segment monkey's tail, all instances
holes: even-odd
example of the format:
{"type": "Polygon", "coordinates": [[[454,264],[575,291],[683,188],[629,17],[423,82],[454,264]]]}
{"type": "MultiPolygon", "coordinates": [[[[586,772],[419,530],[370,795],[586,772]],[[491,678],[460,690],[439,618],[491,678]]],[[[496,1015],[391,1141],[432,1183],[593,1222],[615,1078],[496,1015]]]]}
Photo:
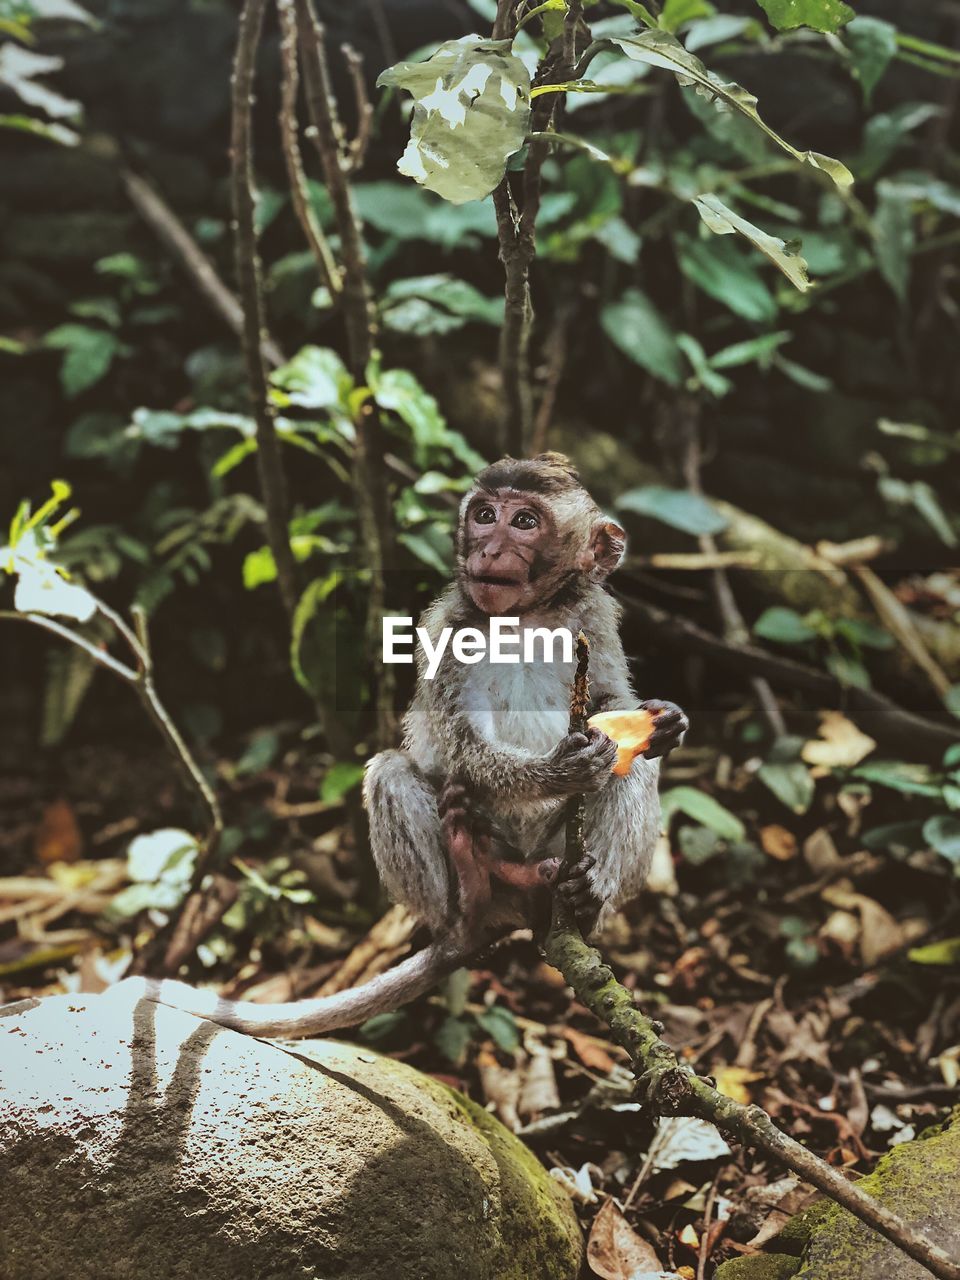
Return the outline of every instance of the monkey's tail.
{"type": "Polygon", "coordinates": [[[429,991],[444,977],[465,963],[476,948],[465,946],[461,938],[449,937],[438,940],[384,973],[359,987],[348,989],[323,998],[270,1005],[228,1000],[211,991],[201,990],[172,979],[129,978],[118,984],[114,991],[131,999],[145,999],[189,1013],[242,1033],[265,1037],[289,1038],[316,1035],[357,1024],[376,1014],[391,1011],[429,991]]]}

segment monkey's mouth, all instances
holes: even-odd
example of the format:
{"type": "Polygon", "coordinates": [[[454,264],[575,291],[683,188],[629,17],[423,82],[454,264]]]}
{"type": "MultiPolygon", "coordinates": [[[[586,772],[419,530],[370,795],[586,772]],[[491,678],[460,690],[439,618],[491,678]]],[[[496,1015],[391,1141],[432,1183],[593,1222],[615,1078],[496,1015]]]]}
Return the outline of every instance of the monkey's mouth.
{"type": "Polygon", "coordinates": [[[471,575],[471,581],[477,584],[491,586],[517,587],[524,584],[526,580],[524,577],[518,576],[478,575],[471,575]]]}

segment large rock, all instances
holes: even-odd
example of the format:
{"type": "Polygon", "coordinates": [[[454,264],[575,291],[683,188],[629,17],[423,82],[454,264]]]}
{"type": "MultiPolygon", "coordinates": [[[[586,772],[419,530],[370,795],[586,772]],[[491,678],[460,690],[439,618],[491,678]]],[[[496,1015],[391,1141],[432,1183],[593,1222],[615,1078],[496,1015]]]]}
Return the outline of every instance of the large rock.
{"type": "Polygon", "coordinates": [[[285,1050],[161,1006],[109,996],[53,997],[0,1016],[0,1272],[4,1280],[193,1280],[451,1280],[571,1280],[578,1274],[582,1241],[570,1204],[533,1156],[494,1119],[459,1094],[402,1064],[350,1045],[314,1041],[285,1050]]]}
{"type": "MultiPolygon", "coordinates": [[[[872,1280],[932,1280],[932,1273],[841,1206],[822,1200],[790,1221],[771,1246],[789,1252],[755,1255],[730,1261],[718,1268],[716,1280],[872,1280]]],[[[960,1107],[946,1124],[936,1127],[915,1140],[896,1146],[879,1161],[875,1171],[858,1182],[861,1189],[895,1212],[953,1257],[960,1258],[960,1107]]]]}

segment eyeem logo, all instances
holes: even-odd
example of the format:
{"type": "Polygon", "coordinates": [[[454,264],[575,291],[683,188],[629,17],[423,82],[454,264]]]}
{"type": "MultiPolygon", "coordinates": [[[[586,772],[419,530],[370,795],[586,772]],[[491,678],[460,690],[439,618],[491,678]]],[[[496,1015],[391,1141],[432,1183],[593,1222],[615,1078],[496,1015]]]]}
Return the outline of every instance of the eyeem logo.
{"type": "Polygon", "coordinates": [[[575,644],[573,633],[567,628],[550,629],[542,627],[524,629],[522,635],[509,629],[519,627],[520,617],[490,617],[489,634],[477,628],[468,627],[455,630],[451,627],[442,628],[435,646],[426,628],[418,627],[413,630],[413,617],[389,616],[383,619],[382,646],[382,662],[390,664],[410,664],[414,662],[413,645],[418,642],[427,660],[425,679],[433,680],[448,645],[454,658],[461,663],[469,665],[481,662],[487,656],[489,663],[510,664],[560,661],[571,664],[574,660],[575,644]],[[556,658],[558,641],[560,653],[556,658]]]}

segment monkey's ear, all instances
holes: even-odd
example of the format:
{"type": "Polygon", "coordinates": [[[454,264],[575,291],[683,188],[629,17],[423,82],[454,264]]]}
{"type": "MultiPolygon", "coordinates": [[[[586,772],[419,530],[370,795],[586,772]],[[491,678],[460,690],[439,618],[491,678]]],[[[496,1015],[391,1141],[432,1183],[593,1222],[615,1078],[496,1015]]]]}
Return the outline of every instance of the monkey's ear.
{"type": "Polygon", "coordinates": [[[596,567],[603,576],[607,576],[617,568],[623,557],[626,546],[626,534],[623,528],[610,519],[601,519],[594,526],[591,539],[591,549],[593,553],[596,567]]]}

